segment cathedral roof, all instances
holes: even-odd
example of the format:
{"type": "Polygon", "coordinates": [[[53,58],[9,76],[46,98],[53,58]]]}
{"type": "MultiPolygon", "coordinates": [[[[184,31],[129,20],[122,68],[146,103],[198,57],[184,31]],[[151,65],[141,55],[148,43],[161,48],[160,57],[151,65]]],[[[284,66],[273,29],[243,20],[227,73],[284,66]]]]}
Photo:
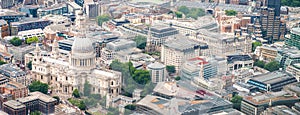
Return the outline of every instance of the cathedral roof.
{"type": "Polygon", "coordinates": [[[92,44],[93,44],[92,40],[88,38],[78,37],[76,37],[73,43],[72,48],[72,52],[73,54],[78,53],[90,53],[94,52],[94,49],[92,44]]]}

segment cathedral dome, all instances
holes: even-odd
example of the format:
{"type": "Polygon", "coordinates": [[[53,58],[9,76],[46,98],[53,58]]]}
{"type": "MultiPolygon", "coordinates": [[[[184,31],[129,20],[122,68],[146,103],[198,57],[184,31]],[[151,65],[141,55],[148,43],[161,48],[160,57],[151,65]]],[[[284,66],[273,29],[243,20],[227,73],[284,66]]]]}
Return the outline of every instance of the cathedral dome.
{"type": "Polygon", "coordinates": [[[87,53],[92,53],[94,52],[93,43],[91,39],[86,38],[76,37],[73,43],[72,48],[72,52],[73,54],[77,54],[80,53],[78,54],[87,53]]]}

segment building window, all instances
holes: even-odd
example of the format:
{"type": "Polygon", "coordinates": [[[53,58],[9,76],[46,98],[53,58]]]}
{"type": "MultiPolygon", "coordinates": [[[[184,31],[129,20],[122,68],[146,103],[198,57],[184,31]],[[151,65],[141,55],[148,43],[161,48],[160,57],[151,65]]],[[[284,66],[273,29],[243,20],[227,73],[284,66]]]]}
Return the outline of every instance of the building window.
{"type": "Polygon", "coordinates": [[[43,75],[41,75],[41,79],[43,79],[43,75]]]}
{"type": "Polygon", "coordinates": [[[68,77],[66,77],[66,82],[68,79],[68,77]]]}

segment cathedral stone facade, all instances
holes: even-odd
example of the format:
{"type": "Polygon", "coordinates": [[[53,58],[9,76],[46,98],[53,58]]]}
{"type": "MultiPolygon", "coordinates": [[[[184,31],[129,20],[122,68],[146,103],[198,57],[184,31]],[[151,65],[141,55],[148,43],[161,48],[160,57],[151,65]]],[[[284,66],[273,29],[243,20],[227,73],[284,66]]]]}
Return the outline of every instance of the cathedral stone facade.
{"type": "MultiPolygon", "coordinates": [[[[121,90],[121,73],[115,71],[104,69],[100,69],[100,67],[96,67],[96,55],[94,50],[93,43],[91,39],[85,37],[85,32],[78,30],[75,39],[73,43],[71,52],[68,56],[64,56],[60,55],[58,48],[58,44],[56,40],[53,42],[51,56],[44,56],[40,55],[41,50],[37,44],[36,48],[34,52],[34,57],[32,61],[32,80],[39,80],[42,82],[50,84],[54,92],[60,93],[71,94],[74,89],[79,89],[79,91],[83,92],[84,84],[87,80],[91,84],[92,88],[91,89],[91,94],[99,94],[102,96],[110,95],[112,97],[118,96],[121,90]]],[[[79,15],[76,21],[77,29],[83,28],[84,24],[84,17],[79,15]]]]}

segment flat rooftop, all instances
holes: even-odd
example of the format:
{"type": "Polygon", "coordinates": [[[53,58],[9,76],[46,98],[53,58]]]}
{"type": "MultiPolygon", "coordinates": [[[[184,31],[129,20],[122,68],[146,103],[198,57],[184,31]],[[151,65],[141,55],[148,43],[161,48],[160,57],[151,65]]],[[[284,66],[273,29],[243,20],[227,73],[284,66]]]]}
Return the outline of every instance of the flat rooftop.
{"type": "Polygon", "coordinates": [[[53,102],[57,100],[48,95],[44,94],[40,92],[33,92],[29,94],[29,96],[22,98],[17,99],[19,102],[24,103],[36,100],[40,100],[44,102],[53,102]]]}
{"type": "Polygon", "coordinates": [[[269,84],[277,83],[277,82],[286,80],[287,79],[293,78],[293,76],[291,76],[284,72],[278,71],[274,71],[276,72],[270,72],[265,74],[257,75],[252,78],[252,80],[258,81],[262,83],[269,84]]]}
{"type": "Polygon", "coordinates": [[[191,39],[189,39],[185,36],[177,36],[175,37],[170,39],[165,42],[164,46],[170,48],[181,51],[183,51],[187,49],[194,48],[198,46],[200,46],[201,43],[195,41],[191,39]]]}
{"type": "Polygon", "coordinates": [[[25,105],[15,100],[10,100],[8,101],[3,103],[3,105],[9,106],[10,107],[14,109],[19,109],[24,108],[25,110],[26,106],[25,105]]]}
{"type": "Polygon", "coordinates": [[[0,86],[1,87],[3,87],[11,89],[15,89],[26,88],[26,86],[17,82],[11,81],[5,84],[1,85],[0,86]]]}
{"type": "Polygon", "coordinates": [[[280,91],[278,92],[268,92],[266,93],[253,96],[246,96],[242,99],[244,100],[255,105],[268,104],[272,99],[272,102],[288,100],[299,100],[299,97],[296,96],[289,93],[285,91],[280,91]]]}
{"type": "Polygon", "coordinates": [[[13,10],[4,9],[0,9],[0,16],[25,16],[26,14],[27,13],[13,11],[13,10]]]}

